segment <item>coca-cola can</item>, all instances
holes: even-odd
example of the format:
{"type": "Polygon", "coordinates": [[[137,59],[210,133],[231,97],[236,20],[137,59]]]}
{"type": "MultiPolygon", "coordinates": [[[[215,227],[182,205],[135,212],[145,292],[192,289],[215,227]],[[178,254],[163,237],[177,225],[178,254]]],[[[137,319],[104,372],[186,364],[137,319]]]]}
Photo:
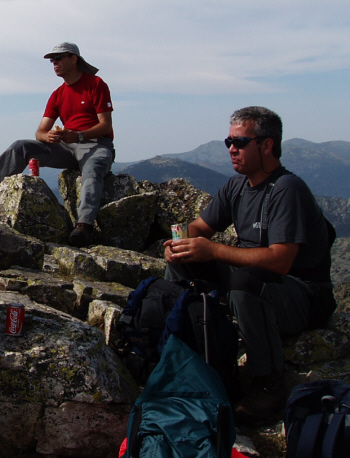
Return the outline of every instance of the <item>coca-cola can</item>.
{"type": "Polygon", "coordinates": [[[39,160],[33,158],[29,160],[29,175],[31,176],[38,177],[39,175],[39,160]]]}
{"type": "Polygon", "coordinates": [[[22,336],[24,327],[25,309],[23,304],[19,303],[10,303],[7,308],[6,329],[6,334],[14,336],[22,336]]]}
{"type": "Polygon", "coordinates": [[[181,239],[188,238],[188,228],[187,224],[174,224],[176,225],[171,225],[172,238],[173,240],[177,240],[181,239]]]}

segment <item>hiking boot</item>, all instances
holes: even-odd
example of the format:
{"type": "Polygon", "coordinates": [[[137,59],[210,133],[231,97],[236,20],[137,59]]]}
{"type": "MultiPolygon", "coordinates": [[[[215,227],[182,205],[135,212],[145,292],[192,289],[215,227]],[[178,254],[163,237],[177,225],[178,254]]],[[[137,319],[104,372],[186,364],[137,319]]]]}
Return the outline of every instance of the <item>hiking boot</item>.
{"type": "Polygon", "coordinates": [[[287,396],[287,392],[284,379],[284,374],[281,372],[278,373],[260,377],[254,377],[249,390],[245,396],[241,399],[235,407],[235,420],[238,425],[256,425],[263,424],[271,420],[271,415],[279,411],[285,407],[287,396]]]}
{"type": "Polygon", "coordinates": [[[84,247],[90,245],[92,241],[93,235],[93,225],[92,225],[85,223],[77,223],[76,227],[75,228],[71,233],[69,239],[70,244],[73,246],[80,247],[84,247]]]}

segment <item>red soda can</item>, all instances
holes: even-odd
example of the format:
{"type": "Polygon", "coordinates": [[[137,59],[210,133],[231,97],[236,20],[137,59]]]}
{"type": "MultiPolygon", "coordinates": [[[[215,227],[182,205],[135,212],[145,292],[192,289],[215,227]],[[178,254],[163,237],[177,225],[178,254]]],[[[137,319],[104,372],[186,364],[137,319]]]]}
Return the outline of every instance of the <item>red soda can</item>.
{"type": "Polygon", "coordinates": [[[22,336],[23,334],[25,311],[24,305],[19,303],[11,303],[7,308],[6,330],[6,334],[14,336],[22,336]]]}
{"type": "Polygon", "coordinates": [[[39,175],[39,160],[33,158],[29,160],[29,175],[31,176],[38,177],[39,175]]]}

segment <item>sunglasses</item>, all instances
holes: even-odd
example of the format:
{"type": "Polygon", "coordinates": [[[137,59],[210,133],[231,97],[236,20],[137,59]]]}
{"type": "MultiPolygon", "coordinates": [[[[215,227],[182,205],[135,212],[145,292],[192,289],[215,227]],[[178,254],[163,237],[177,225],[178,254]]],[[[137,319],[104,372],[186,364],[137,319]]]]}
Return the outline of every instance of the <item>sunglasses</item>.
{"type": "Polygon", "coordinates": [[[266,137],[236,137],[234,138],[228,137],[224,140],[225,144],[228,149],[233,145],[236,149],[241,149],[243,148],[250,143],[250,141],[257,139],[264,138],[266,137]]]}
{"type": "Polygon", "coordinates": [[[60,54],[56,56],[55,56],[51,58],[50,57],[50,61],[51,63],[55,62],[58,62],[64,58],[65,57],[70,57],[73,55],[71,54],[60,54]]]}

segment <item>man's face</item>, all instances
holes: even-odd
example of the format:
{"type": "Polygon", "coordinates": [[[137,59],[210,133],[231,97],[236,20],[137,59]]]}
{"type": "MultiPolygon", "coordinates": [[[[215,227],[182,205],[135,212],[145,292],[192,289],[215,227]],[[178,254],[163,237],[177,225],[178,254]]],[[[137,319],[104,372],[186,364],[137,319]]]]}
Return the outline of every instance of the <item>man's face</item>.
{"type": "Polygon", "coordinates": [[[51,59],[50,59],[53,64],[54,68],[54,70],[57,76],[63,77],[71,72],[74,68],[74,67],[76,60],[76,56],[67,53],[63,53],[56,56],[55,56],[51,59]]]}
{"type": "MultiPolygon", "coordinates": [[[[233,145],[230,146],[229,151],[234,170],[239,173],[248,176],[248,177],[253,176],[257,173],[261,172],[262,168],[261,156],[259,146],[256,139],[252,140],[242,148],[237,148],[233,145]]],[[[245,122],[233,124],[230,126],[229,135],[230,138],[234,139],[238,137],[246,137],[255,138],[256,136],[254,128],[254,124],[250,121],[245,121],[245,122]]]]}

